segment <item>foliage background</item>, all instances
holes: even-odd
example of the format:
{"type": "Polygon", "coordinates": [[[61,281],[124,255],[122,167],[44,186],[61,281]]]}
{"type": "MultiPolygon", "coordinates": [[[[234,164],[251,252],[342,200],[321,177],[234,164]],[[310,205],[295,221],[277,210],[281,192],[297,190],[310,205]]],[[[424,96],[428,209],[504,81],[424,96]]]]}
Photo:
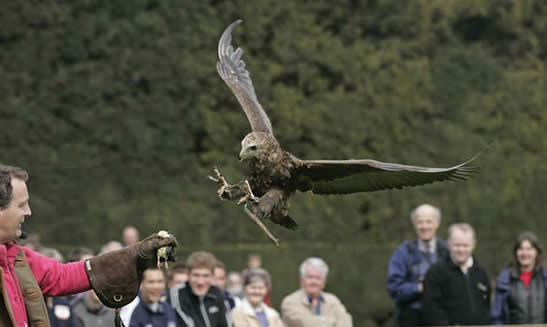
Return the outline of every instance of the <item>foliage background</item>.
{"type": "Polygon", "coordinates": [[[118,239],[123,225],[134,224],[144,234],[167,228],[182,241],[181,258],[194,249],[211,249],[233,269],[241,269],[249,252],[261,253],[274,278],[274,304],[278,306],[282,297],[297,286],[297,266],[307,255],[325,256],[331,267],[328,289],[339,295],[353,315],[356,326],[388,326],[393,307],[385,291],[385,271],[391,253],[403,239],[414,237],[407,213],[423,201],[443,208],[442,237],[451,222],[466,221],[478,228],[478,255],[493,277],[510,258],[510,246],[518,231],[530,229],[545,237],[544,194],[547,181],[545,124],[546,120],[547,3],[540,0],[379,0],[231,1],[141,0],[112,2],[95,0],[45,1],[3,1],[0,13],[0,142],[2,161],[29,169],[33,215],[25,223],[26,231],[40,234],[44,243],[66,248],[86,245],[96,249],[110,239],[118,239]],[[467,183],[439,184],[407,190],[322,198],[299,193],[292,203],[292,213],[302,228],[296,233],[273,227],[283,246],[275,248],[240,209],[215,197],[216,186],[205,178],[216,164],[232,182],[244,177],[245,169],[236,159],[240,141],[250,128],[232,94],[216,74],[216,44],[225,27],[239,17],[245,22],[234,31],[234,44],[242,47],[259,99],[270,115],[278,141],[298,157],[324,159],[363,158],[422,165],[451,166],[484,150],[476,163],[482,167],[481,175],[467,183]]]}

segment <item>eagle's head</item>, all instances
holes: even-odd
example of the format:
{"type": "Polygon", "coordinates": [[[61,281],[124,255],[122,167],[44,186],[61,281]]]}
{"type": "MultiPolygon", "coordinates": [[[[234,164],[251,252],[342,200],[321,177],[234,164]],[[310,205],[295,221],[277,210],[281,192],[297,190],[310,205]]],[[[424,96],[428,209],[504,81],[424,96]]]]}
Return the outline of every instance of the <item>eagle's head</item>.
{"type": "Polygon", "coordinates": [[[245,136],[241,143],[242,147],[240,154],[240,160],[244,161],[245,160],[253,159],[261,161],[262,160],[268,160],[269,157],[280,149],[280,146],[276,139],[271,135],[267,133],[259,132],[253,132],[245,136]]]}

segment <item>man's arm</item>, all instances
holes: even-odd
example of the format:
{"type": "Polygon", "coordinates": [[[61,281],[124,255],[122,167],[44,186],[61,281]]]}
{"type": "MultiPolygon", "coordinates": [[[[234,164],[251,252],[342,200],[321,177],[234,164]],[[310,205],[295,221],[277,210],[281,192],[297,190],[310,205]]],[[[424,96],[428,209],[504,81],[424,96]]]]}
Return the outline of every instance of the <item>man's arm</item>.
{"type": "Polygon", "coordinates": [[[85,291],[91,288],[85,269],[83,261],[74,263],[62,264],[51,258],[45,257],[34,251],[27,248],[23,248],[24,254],[29,266],[39,285],[43,294],[50,296],[56,296],[69,295],[85,291]]]}
{"type": "Polygon", "coordinates": [[[408,253],[406,245],[401,245],[395,252],[389,262],[387,281],[387,290],[392,299],[398,302],[402,302],[409,301],[415,298],[420,294],[419,283],[415,281],[408,280],[409,273],[408,270],[408,253]]]}
{"type": "Polygon", "coordinates": [[[442,286],[442,281],[439,275],[441,272],[439,268],[435,265],[433,265],[426,274],[424,282],[424,289],[422,298],[423,308],[423,318],[425,325],[434,326],[444,326],[448,324],[446,317],[446,313],[441,305],[443,298],[441,284],[442,286]]]}

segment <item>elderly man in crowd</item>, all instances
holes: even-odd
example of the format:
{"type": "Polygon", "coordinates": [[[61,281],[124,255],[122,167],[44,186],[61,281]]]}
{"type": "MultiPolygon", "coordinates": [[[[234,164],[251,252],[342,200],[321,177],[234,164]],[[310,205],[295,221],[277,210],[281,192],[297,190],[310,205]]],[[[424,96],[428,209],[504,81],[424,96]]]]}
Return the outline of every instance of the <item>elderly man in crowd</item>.
{"type": "Polygon", "coordinates": [[[490,282],[487,274],[472,255],[476,242],[475,231],[468,223],[453,224],[449,229],[448,244],[450,255],[432,266],[427,273],[424,281],[423,310],[424,324],[434,326],[461,325],[486,325],[490,323],[490,282]]]}
{"type": "Polygon", "coordinates": [[[422,204],[413,210],[410,217],[418,239],[404,241],[394,253],[389,263],[387,282],[387,287],[389,294],[395,303],[395,325],[399,327],[418,326],[422,324],[422,303],[423,281],[430,266],[448,254],[447,246],[444,240],[435,236],[441,220],[441,213],[439,209],[429,204],[422,204]]]}
{"type": "Polygon", "coordinates": [[[312,257],[305,260],[300,267],[300,284],[301,288],[284,298],[281,306],[282,316],[286,327],[352,327],[352,317],[338,298],[331,293],[323,292],[326,282],[328,271],[328,267],[324,260],[316,257],[312,257]]]}

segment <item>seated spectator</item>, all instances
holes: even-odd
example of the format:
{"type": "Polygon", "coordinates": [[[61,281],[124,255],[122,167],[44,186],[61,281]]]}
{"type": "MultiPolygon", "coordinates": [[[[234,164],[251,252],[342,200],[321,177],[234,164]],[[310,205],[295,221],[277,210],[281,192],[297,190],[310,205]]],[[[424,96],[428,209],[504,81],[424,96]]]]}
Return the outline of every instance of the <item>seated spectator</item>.
{"type": "Polygon", "coordinates": [[[88,290],[85,295],[79,298],[76,298],[72,305],[72,309],[74,318],[74,323],[76,327],[93,327],[114,326],[115,313],[114,310],[110,309],[103,305],[93,290],[88,290]]]}
{"type": "Polygon", "coordinates": [[[241,299],[244,297],[243,288],[243,280],[241,274],[238,272],[233,271],[229,273],[228,273],[226,285],[226,289],[231,296],[241,299]]]}
{"type": "Polygon", "coordinates": [[[230,326],[229,321],[229,314],[226,309],[225,305],[223,292],[213,284],[213,271],[217,261],[215,257],[210,253],[202,251],[198,251],[191,254],[187,260],[186,264],[189,270],[189,278],[187,282],[183,284],[175,286],[169,290],[169,301],[176,313],[178,327],[199,327],[203,326],[212,327],[225,327],[230,326]]]}
{"type": "Polygon", "coordinates": [[[493,324],[542,324],[546,322],[547,314],[546,316],[547,272],[542,266],[541,254],[542,250],[538,243],[536,235],[531,232],[523,232],[519,236],[515,243],[513,250],[514,265],[503,270],[498,277],[496,282],[495,297],[491,312],[491,316],[493,324]]]}
{"type": "Polygon", "coordinates": [[[129,323],[129,327],[147,327],[151,326],[158,327],[175,327],[176,323],[175,314],[172,307],[166,302],[160,300],[165,289],[165,278],[162,270],[155,268],[151,268],[144,271],[143,275],[143,279],[141,283],[140,301],[132,313],[129,323]]]}
{"type": "Polygon", "coordinates": [[[278,313],[263,302],[271,281],[269,274],[264,269],[258,268],[253,269],[248,269],[244,277],[244,289],[245,297],[239,306],[232,310],[232,319],[235,327],[283,327],[282,321],[278,313]]]}
{"type": "Polygon", "coordinates": [[[448,233],[448,240],[449,256],[432,265],[425,276],[423,298],[423,318],[425,324],[433,326],[468,325],[485,325],[490,323],[490,285],[488,275],[472,255],[476,242],[475,231],[468,223],[450,225],[448,233]]]}
{"type": "Polygon", "coordinates": [[[226,272],[224,263],[219,260],[218,259],[214,269],[214,282],[213,280],[214,285],[218,287],[219,289],[223,291],[225,298],[228,310],[232,310],[236,305],[236,303],[239,302],[239,298],[237,300],[233,297],[225,290],[226,280],[226,272]]]}
{"type": "Polygon", "coordinates": [[[281,305],[282,317],[286,327],[315,327],[319,326],[328,327],[349,327],[353,326],[351,316],[338,298],[333,294],[322,291],[325,287],[328,271],[328,265],[320,258],[312,257],[305,260],[300,267],[300,282],[301,288],[284,298],[281,305]]]}
{"type": "Polygon", "coordinates": [[[421,326],[423,281],[427,270],[442,257],[447,256],[448,250],[445,241],[435,236],[441,220],[441,213],[439,209],[429,204],[422,204],[413,210],[410,217],[418,239],[404,241],[393,254],[389,263],[387,279],[387,289],[395,305],[395,326],[402,327],[421,326]]]}
{"type": "Polygon", "coordinates": [[[188,270],[185,263],[183,262],[177,262],[177,263],[170,265],[167,273],[168,279],[168,288],[171,288],[177,285],[185,283],[188,279],[188,270]]]}

